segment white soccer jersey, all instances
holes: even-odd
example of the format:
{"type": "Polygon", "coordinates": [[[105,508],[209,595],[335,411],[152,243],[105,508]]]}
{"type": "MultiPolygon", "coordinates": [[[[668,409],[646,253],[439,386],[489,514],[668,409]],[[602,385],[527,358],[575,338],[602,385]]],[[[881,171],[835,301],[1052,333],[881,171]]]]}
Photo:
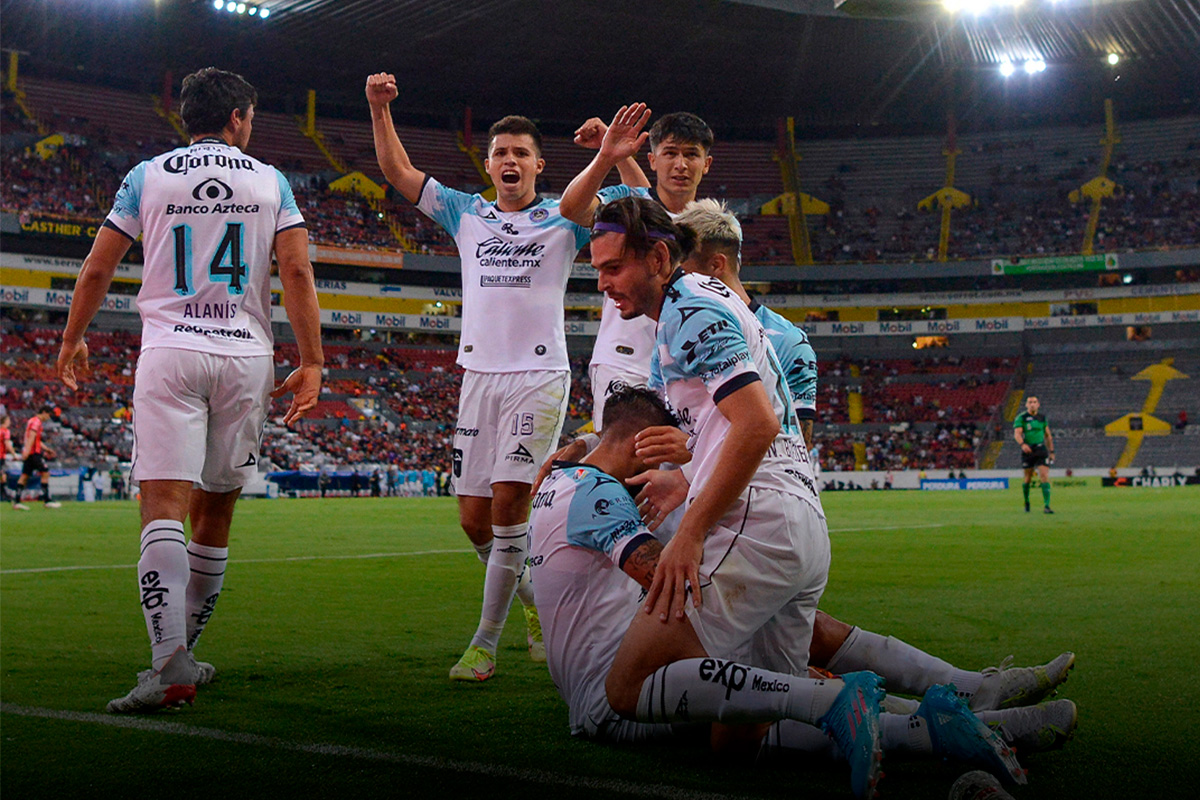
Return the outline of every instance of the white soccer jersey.
{"type": "Polygon", "coordinates": [[[821,510],[806,449],[801,436],[785,374],[760,322],[743,302],[717,278],[677,271],[668,285],[657,328],[656,349],[652,363],[651,386],[663,392],[691,440],[693,475],[689,498],[701,492],[704,482],[719,469],[719,452],[731,426],[720,412],[716,403],[736,390],[761,379],[782,428],[748,485],[794,494],[821,510]]]}
{"type": "MultiPolygon", "coordinates": [[[[463,322],[457,362],[466,369],[479,372],[512,372],[532,370],[569,370],[565,333],[564,296],[572,264],[578,251],[588,242],[591,231],[560,216],[557,200],[538,200],[520,211],[506,212],[477,194],[471,195],[451,189],[427,177],[416,206],[454,236],[462,262],[463,322]]],[[[601,190],[601,199],[608,200],[628,194],[628,187],[616,186],[601,190]]]]}
{"type": "Polygon", "coordinates": [[[589,714],[607,706],[602,701],[604,681],[621,642],[639,606],[642,588],[620,569],[625,558],[652,536],[645,528],[631,496],[620,482],[592,465],[557,462],[532,503],[529,531],[530,557],[551,677],[570,710],[570,725],[573,735],[595,730],[601,719],[588,720],[589,714]]]}
{"type": "Polygon", "coordinates": [[[144,265],[138,307],[143,323],[142,350],[165,347],[239,356],[272,355],[273,349],[270,321],[270,272],[272,247],[277,232],[305,225],[287,181],[280,171],[215,138],[206,138],[138,164],[124,179],[104,225],[134,239],[143,235],[144,265]]]}
{"type": "MultiPolygon", "coordinates": [[[[654,346],[655,321],[644,315],[628,320],[622,318],[614,302],[605,295],[603,299],[601,322],[596,338],[590,363],[607,365],[618,368],[623,374],[641,376],[643,384],[648,379],[651,354],[654,346]]],[[[645,187],[631,189],[631,195],[648,199],[654,199],[645,187]]],[[[678,216],[667,211],[672,218],[678,216]]]]}

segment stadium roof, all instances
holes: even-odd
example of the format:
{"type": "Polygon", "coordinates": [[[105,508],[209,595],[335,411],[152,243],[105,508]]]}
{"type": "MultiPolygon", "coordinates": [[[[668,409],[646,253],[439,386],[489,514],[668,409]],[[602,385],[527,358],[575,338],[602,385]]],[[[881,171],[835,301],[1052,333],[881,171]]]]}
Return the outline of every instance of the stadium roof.
{"type": "Polygon", "coordinates": [[[962,128],[1015,127],[1027,122],[1097,121],[1104,97],[1113,97],[1123,118],[1194,111],[1200,78],[1200,0],[1138,0],[1127,2],[1008,0],[982,13],[948,12],[940,3],[913,0],[816,0],[607,0],[603,2],[522,0],[260,0],[272,13],[267,20],[216,10],[208,0],[3,0],[3,47],[26,52],[25,68],[41,74],[157,92],[167,69],[177,78],[204,65],[236,69],[260,87],[265,103],[298,110],[305,89],[318,89],[323,112],[365,113],[360,89],[369,71],[396,72],[401,89],[398,111],[432,120],[457,120],[468,105],[480,121],[515,112],[564,125],[611,112],[622,102],[644,99],[657,111],[695,110],[727,133],[763,133],[781,116],[794,115],[807,135],[863,128],[941,130],[952,99],[962,128]],[[999,63],[1037,58],[1048,62],[1044,73],[1002,78],[999,63]],[[1121,59],[1116,67],[1105,62],[1111,52],[1121,59]]]}

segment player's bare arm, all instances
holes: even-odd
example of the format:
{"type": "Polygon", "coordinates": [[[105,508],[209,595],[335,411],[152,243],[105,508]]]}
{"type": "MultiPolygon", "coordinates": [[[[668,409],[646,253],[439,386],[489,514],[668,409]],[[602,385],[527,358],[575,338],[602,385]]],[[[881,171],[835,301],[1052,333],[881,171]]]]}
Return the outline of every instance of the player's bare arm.
{"type": "Polygon", "coordinates": [[[399,95],[394,74],[376,73],[367,77],[365,92],[370,107],[376,154],[379,165],[388,181],[407,199],[416,204],[427,175],[413,166],[405,149],[398,138],[390,112],[390,102],[399,95]]]}
{"type": "Polygon", "coordinates": [[[1031,446],[1025,443],[1024,436],[1024,431],[1020,428],[1014,428],[1014,439],[1025,453],[1033,452],[1031,446]]]}
{"type": "Polygon", "coordinates": [[[56,365],[58,377],[72,391],[78,390],[76,368],[85,373],[88,368],[88,351],[84,336],[87,328],[102,304],[110,286],[117,267],[128,251],[133,241],[128,237],[107,227],[101,227],[90,251],[84,261],[77,279],[68,319],[56,365]]]}
{"type": "Polygon", "coordinates": [[[1053,437],[1051,430],[1048,425],[1045,429],[1045,442],[1047,449],[1047,454],[1050,461],[1052,462],[1054,458],[1054,453],[1055,451],[1053,437]]]}
{"type": "MultiPolygon", "coordinates": [[[[621,106],[604,133],[597,154],[585,169],[569,184],[560,201],[560,212],[563,217],[583,226],[590,226],[598,201],[597,194],[601,189],[605,178],[613,168],[634,157],[648,138],[648,132],[642,132],[652,113],[643,102],[627,106],[621,106]]],[[[642,174],[643,185],[648,187],[649,183],[642,174]]],[[[623,181],[626,174],[622,171],[623,181]]],[[[634,168],[641,173],[634,163],[634,168]]]]}
{"type": "Polygon", "coordinates": [[[297,341],[301,363],[270,395],[277,398],[292,392],[293,399],[284,419],[285,425],[298,420],[314,408],[318,402],[322,377],[323,353],[320,336],[320,311],[316,295],[313,268],[308,256],[308,237],[306,228],[300,227],[283,231],[275,237],[274,247],[283,289],[283,304],[297,341]]]}
{"type": "Polygon", "coordinates": [[[647,538],[640,544],[626,558],[621,568],[626,574],[644,588],[648,589],[651,585],[656,567],[664,546],[657,539],[647,538]]]}
{"type": "MultiPolygon", "coordinates": [[[[719,452],[720,471],[710,476],[685,513],[675,536],[664,550],[644,607],[645,613],[651,613],[661,597],[669,599],[670,614],[681,619],[685,613],[687,583],[691,584],[693,605],[701,606],[698,571],[705,537],[746,488],[781,428],[761,381],[755,381],[729,394],[717,404],[718,411],[727,418],[731,426],[719,452]]],[[[660,620],[666,623],[669,612],[662,610],[660,620]]]]}

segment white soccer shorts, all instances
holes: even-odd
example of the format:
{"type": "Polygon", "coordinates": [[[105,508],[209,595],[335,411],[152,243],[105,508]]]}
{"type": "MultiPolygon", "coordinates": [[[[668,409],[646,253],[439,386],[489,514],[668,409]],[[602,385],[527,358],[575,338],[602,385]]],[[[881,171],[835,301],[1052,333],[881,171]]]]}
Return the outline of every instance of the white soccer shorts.
{"type": "Polygon", "coordinates": [[[602,430],[603,406],[608,397],[615,392],[628,386],[646,386],[648,382],[648,375],[643,374],[605,364],[592,364],[589,368],[589,377],[591,384],[593,403],[593,430],[598,433],[602,430]]]}
{"type": "Polygon", "coordinates": [[[699,572],[702,604],[698,610],[688,601],[687,614],[706,652],[713,657],[731,659],[780,672],[805,675],[817,606],[826,584],[830,562],[830,546],[825,518],[810,505],[794,495],[752,486],[706,538],[699,572]]]}
{"type": "Polygon", "coordinates": [[[570,375],[568,371],[536,371],[512,373],[481,373],[468,370],[464,374],[454,441],[453,462],[453,485],[455,494],[461,496],[492,497],[491,483],[514,482],[532,484],[540,467],[556,448],[564,422],[569,396],[570,375]]]}
{"type": "Polygon", "coordinates": [[[261,434],[270,403],[274,369],[272,356],[235,357],[171,348],[155,348],[143,351],[138,359],[134,393],[134,438],[132,480],[186,480],[209,492],[225,493],[242,487],[257,470],[261,434]]]}

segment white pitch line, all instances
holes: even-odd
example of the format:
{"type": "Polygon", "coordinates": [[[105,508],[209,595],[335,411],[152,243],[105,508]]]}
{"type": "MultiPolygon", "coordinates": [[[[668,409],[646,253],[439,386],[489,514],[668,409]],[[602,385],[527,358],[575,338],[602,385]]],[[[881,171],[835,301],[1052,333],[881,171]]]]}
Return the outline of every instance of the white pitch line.
{"type": "Polygon", "coordinates": [[[901,530],[918,529],[947,527],[947,524],[924,524],[922,525],[899,525],[870,527],[848,528],[833,528],[829,529],[829,533],[852,532],[887,530],[901,530]]]}
{"type": "Polygon", "coordinates": [[[192,737],[315,755],[343,757],[485,776],[574,789],[596,790],[642,797],[676,798],[680,800],[725,800],[729,795],[692,791],[668,785],[639,783],[623,780],[554,773],[542,770],[517,768],[480,762],[464,761],[326,743],[303,743],[272,737],[145,718],[116,716],[42,708],[0,703],[0,712],[17,716],[81,723],[88,723],[149,732],[192,737]]]}
{"type": "MultiPolygon", "coordinates": [[[[437,550],[349,555],[300,556],[292,557],[230,560],[230,564],[265,563],[277,563],[320,560],[344,560],[388,558],[448,554],[463,554],[475,552],[472,550],[457,549],[453,550],[437,550]]],[[[8,569],[0,570],[0,575],[112,569],[133,569],[137,565],[125,564],[116,565],[79,565],[33,568],[8,569]]]]}

